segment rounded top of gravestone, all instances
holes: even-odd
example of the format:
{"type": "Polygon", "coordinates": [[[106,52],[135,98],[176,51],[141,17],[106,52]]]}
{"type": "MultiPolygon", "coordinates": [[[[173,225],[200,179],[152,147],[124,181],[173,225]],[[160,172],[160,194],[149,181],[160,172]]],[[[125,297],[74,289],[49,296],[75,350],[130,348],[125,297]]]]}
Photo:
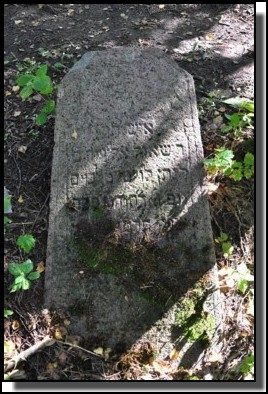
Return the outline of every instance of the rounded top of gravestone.
{"type": "Polygon", "coordinates": [[[179,72],[192,79],[192,76],[186,71],[176,64],[173,59],[168,56],[163,50],[156,48],[118,47],[114,47],[116,48],[111,48],[104,51],[103,50],[86,52],[82,57],[70,70],[71,72],[81,70],[79,71],[85,70],[94,65],[94,64],[98,64],[100,67],[100,60],[104,61],[103,66],[107,66],[109,63],[113,64],[116,62],[121,65],[132,65],[136,66],[142,62],[151,62],[151,67],[157,67],[158,63],[165,62],[167,67],[174,69],[175,67],[179,72]]]}

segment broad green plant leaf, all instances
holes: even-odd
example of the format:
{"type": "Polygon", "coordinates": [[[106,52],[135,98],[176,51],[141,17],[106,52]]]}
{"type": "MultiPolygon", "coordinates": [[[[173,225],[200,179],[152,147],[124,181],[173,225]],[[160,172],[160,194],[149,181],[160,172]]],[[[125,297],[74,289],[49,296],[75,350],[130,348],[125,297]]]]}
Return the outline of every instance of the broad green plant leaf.
{"type": "Polygon", "coordinates": [[[229,257],[231,256],[234,249],[231,243],[229,242],[223,242],[222,245],[222,249],[224,257],[228,258],[229,257]]]}
{"type": "Polygon", "coordinates": [[[26,234],[18,237],[17,241],[17,245],[21,248],[27,253],[29,253],[31,249],[35,246],[35,242],[36,242],[34,237],[30,234],[26,234]]]}
{"type": "Polygon", "coordinates": [[[33,262],[29,259],[28,258],[25,262],[21,263],[21,271],[26,274],[30,273],[33,269],[33,262]]]}
{"type": "Polygon", "coordinates": [[[20,94],[20,98],[21,96],[22,100],[24,100],[30,96],[33,92],[32,85],[27,85],[21,90],[20,94]]]}
{"type": "Polygon", "coordinates": [[[46,113],[44,114],[49,114],[54,111],[55,107],[55,101],[51,99],[49,100],[47,100],[44,107],[42,108],[41,112],[46,113]]]}
{"type": "Polygon", "coordinates": [[[40,112],[37,117],[36,119],[36,123],[39,127],[40,126],[46,123],[47,119],[47,117],[46,113],[42,112],[40,112]]]}
{"type": "Polygon", "coordinates": [[[22,289],[24,290],[28,290],[30,287],[30,281],[28,279],[24,277],[22,282],[21,285],[22,289]]]}
{"type": "Polygon", "coordinates": [[[245,100],[245,99],[238,97],[234,97],[236,98],[231,98],[223,100],[221,101],[232,106],[237,107],[244,109],[245,109],[250,112],[254,112],[254,102],[249,100],[245,100]]]}
{"type": "Polygon", "coordinates": [[[34,79],[34,75],[28,74],[23,75],[19,76],[16,80],[16,84],[18,84],[20,86],[24,86],[26,85],[34,79]]]}
{"type": "Polygon", "coordinates": [[[21,271],[22,272],[20,268],[20,264],[16,263],[9,263],[8,266],[8,270],[12,275],[16,277],[16,276],[21,275],[21,271]]]}
{"type": "Polygon", "coordinates": [[[4,308],[4,317],[7,318],[13,314],[13,311],[8,309],[4,308]]]}
{"type": "Polygon", "coordinates": [[[43,66],[42,64],[36,72],[36,76],[41,77],[46,76],[48,67],[46,64],[43,64],[43,66]]]}
{"type": "Polygon", "coordinates": [[[36,271],[29,273],[30,274],[26,277],[30,280],[35,280],[39,278],[40,278],[40,273],[36,271]]]}
{"type": "Polygon", "coordinates": [[[45,75],[41,77],[37,76],[34,79],[33,84],[33,88],[39,92],[43,94],[48,94],[52,92],[53,88],[52,89],[51,79],[49,76],[45,75]]]}

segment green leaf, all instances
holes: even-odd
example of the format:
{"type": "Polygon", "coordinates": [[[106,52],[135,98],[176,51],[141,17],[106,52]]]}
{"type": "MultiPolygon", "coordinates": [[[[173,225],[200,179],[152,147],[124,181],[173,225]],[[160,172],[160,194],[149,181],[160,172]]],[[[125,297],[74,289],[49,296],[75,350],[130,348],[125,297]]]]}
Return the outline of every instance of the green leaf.
{"type": "Polygon", "coordinates": [[[21,248],[27,253],[29,253],[31,249],[35,246],[35,238],[30,234],[24,234],[26,235],[21,235],[17,240],[17,245],[21,248]]]}
{"type": "Polygon", "coordinates": [[[248,154],[247,152],[244,158],[244,164],[248,166],[254,165],[254,156],[253,154],[248,152],[248,154]]]}
{"type": "Polygon", "coordinates": [[[12,222],[13,221],[6,216],[4,216],[4,225],[8,224],[12,222]]]}
{"type": "Polygon", "coordinates": [[[8,270],[10,273],[16,277],[16,276],[21,275],[21,271],[22,272],[20,268],[20,264],[16,263],[9,263],[8,266],[8,270]]]}
{"type": "Polygon", "coordinates": [[[226,133],[232,130],[233,128],[233,126],[231,125],[226,125],[222,127],[221,130],[222,133],[226,133]]]}
{"type": "Polygon", "coordinates": [[[37,122],[35,123],[39,126],[41,126],[46,123],[47,119],[47,117],[46,113],[42,112],[40,112],[37,117],[35,122],[37,122]]]}
{"type": "Polygon", "coordinates": [[[241,372],[245,374],[247,374],[253,369],[254,365],[254,355],[248,355],[242,365],[240,369],[241,372]]]}
{"type": "Polygon", "coordinates": [[[237,289],[243,294],[245,294],[246,291],[248,286],[248,282],[247,280],[243,278],[243,279],[240,280],[237,285],[237,289]]]}
{"type": "Polygon", "coordinates": [[[224,175],[227,176],[231,175],[233,171],[232,166],[230,166],[226,168],[223,172],[224,175]]]}
{"type": "Polygon", "coordinates": [[[12,213],[11,201],[11,197],[10,195],[4,198],[4,213],[12,213]]]}
{"type": "Polygon", "coordinates": [[[36,271],[32,272],[26,277],[30,280],[35,280],[39,278],[40,277],[40,273],[36,271]]]}
{"type": "Polygon", "coordinates": [[[22,289],[24,290],[28,290],[30,286],[30,281],[24,277],[22,283],[22,289]]]}
{"type": "Polygon", "coordinates": [[[220,241],[218,242],[222,242],[227,241],[228,237],[228,235],[226,233],[222,232],[221,232],[220,236],[218,240],[220,241]]]}
{"type": "Polygon", "coordinates": [[[44,114],[49,114],[54,111],[55,105],[55,101],[51,99],[49,100],[47,100],[44,107],[42,108],[41,112],[46,113],[44,114]]]}
{"type": "Polygon", "coordinates": [[[16,277],[14,282],[16,285],[23,282],[24,276],[22,275],[20,275],[16,277]]]}
{"type": "Polygon", "coordinates": [[[46,75],[41,77],[37,76],[35,77],[33,83],[33,88],[39,92],[43,94],[48,94],[52,92],[53,88],[52,89],[51,78],[48,76],[46,75]]]}
{"type": "Polygon", "coordinates": [[[242,171],[243,167],[242,163],[235,160],[234,162],[233,160],[232,167],[234,169],[238,169],[242,171]]]}
{"type": "Polygon", "coordinates": [[[33,262],[29,259],[26,260],[26,261],[21,264],[21,271],[26,274],[30,273],[33,269],[33,262]]]}
{"type": "Polygon", "coordinates": [[[248,167],[247,167],[245,168],[244,169],[244,175],[246,179],[250,179],[254,172],[253,169],[252,169],[248,167]]]}
{"type": "Polygon", "coordinates": [[[228,258],[229,257],[231,256],[234,248],[233,247],[231,243],[229,242],[223,242],[222,245],[222,249],[224,257],[228,258]]]}
{"type": "Polygon", "coordinates": [[[236,181],[240,181],[242,179],[243,175],[242,176],[242,171],[238,169],[234,169],[232,172],[231,177],[233,179],[236,181]]]}
{"type": "MultiPolygon", "coordinates": [[[[241,108],[244,109],[245,109],[250,112],[253,113],[254,111],[254,102],[252,101],[245,101],[247,102],[243,102],[241,105],[241,108]]],[[[253,115],[254,117],[254,114],[253,115]]]]}
{"type": "Polygon", "coordinates": [[[208,167],[214,167],[215,165],[215,159],[204,159],[203,163],[204,161],[204,164],[208,167]]]}
{"type": "Polygon", "coordinates": [[[218,149],[215,151],[219,151],[218,152],[217,156],[221,159],[223,159],[229,162],[234,156],[234,154],[232,150],[227,150],[229,149],[221,148],[223,149],[218,149]]]}
{"type": "Polygon", "coordinates": [[[236,98],[231,98],[223,100],[221,101],[232,106],[236,107],[240,107],[244,104],[246,100],[239,97],[234,97],[236,98]]]}
{"type": "Polygon", "coordinates": [[[48,67],[46,64],[43,64],[43,66],[42,64],[36,72],[36,76],[41,77],[46,76],[48,67]]]}
{"type": "Polygon", "coordinates": [[[239,126],[239,125],[241,121],[241,116],[237,113],[233,113],[235,114],[231,115],[230,122],[233,127],[235,127],[239,126]]]}
{"type": "Polygon", "coordinates": [[[21,289],[22,288],[21,283],[17,284],[13,284],[10,291],[11,293],[14,292],[15,292],[21,289]]]}
{"type": "Polygon", "coordinates": [[[26,86],[22,89],[20,93],[20,98],[21,96],[22,100],[24,100],[29,97],[32,93],[33,92],[32,85],[28,85],[26,86]]]}
{"type": "Polygon", "coordinates": [[[59,62],[56,62],[54,65],[54,67],[58,69],[62,68],[66,68],[67,67],[63,64],[59,62]]]}
{"type": "Polygon", "coordinates": [[[16,84],[18,84],[20,86],[24,86],[28,84],[28,83],[34,79],[34,75],[26,74],[24,75],[19,76],[16,80],[16,84]]]}
{"type": "Polygon", "coordinates": [[[5,309],[4,307],[4,317],[7,318],[13,314],[13,311],[8,309],[5,309]]]}

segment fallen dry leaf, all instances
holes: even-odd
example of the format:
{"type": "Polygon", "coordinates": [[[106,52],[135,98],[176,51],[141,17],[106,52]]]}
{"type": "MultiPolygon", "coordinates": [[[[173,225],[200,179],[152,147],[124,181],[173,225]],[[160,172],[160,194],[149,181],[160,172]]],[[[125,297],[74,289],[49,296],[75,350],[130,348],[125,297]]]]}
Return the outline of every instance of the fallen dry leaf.
{"type": "Polygon", "coordinates": [[[4,352],[10,354],[14,352],[15,350],[15,344],[11,341],[4,341],[4,352]]]}
{"type": "Polygon", "coordinates": [[[106,362],[109,358],[109,356],[112,351],[112,349],[111,348],[107,348],[106,350],[105,348],[104,355],[104,359],[106,362]]]}
{"type": "Polygon", "coordinates": [[[210,41],[214,39],[214,35],[211,33],[207,33],[205,36],[205,40],[210,41]]]}
{"type": "Polygon", "coordinates": [[[65,326],[69,326],[71,323],[71,321],[67,319],[64,319],[64,324],[65,326]]]}
{"type": "Polygon", "coordinates": [[[208,182],[207,185],[208,194],[210,195],[212,194],[218,189],[219,185],[220,184],[216,184],[214,183],[208,182]]]}
{"type": "Polygon", "coordinates": [[[19,145],[18,151],[24,154],[25,154],[27,150],[27,146],[21,145],[20,147],[19,145]]]}
{"type": "Polygon", "coordinates": [[[12,93],[8,90],[5,91],[5,96],[10,96],[12,93]]]}
{"type": "Polygon", "coordinates": [[[178,359],[179,355],[180,354],[178,350],[174,349],[170,352],[170,355],[169,356],[171,361],[173,361],[177,359],[178,359]]]}
{"type": "Polygon", "coordinates": [[[99,355],[103,356],[104,351],[102,347],[99,347],[95,349],[94,348],[93,352],[99,355]]]}
{"type": "Polygon", "coordinates": [[[33,21],[32,24],[32,26],[36,27],[37,26],[41,23],[37,21],[33,21]]]}
{"type": "Polygon", "coordinates": [[[12,325],[11,326],[13,330],[17,330],[20,326],[20,324],[17,320],[13,320],[15,321],[12,321],[12,325]]]}
{"type": "Polygon", "coordinates": [[[172,371],[172,369],[171,365],[167,362],[163,360],[155,360],[152,364],[153,369],[154,367],[155,372],[162,373],[168,373],[172,371]]]}
{"type": "Polygon", "coordinates": [[[65,337],[67,335],[67,331],[65,327],[61,326],[60,327],[56,327],[54,333],[54,338],[58,340],[62,340],[64,336],[65,337]]]}
{"type": "Polygon", "coordinates": [[[164,9],[165,8],[165,4],[160,4],[159,7],[160,9],[164,9]]]}
{"type": "Polygon", "coordinates": [[[21,196],[23,195],[20,195],[18,201],[18,203],[22,204],[24,201],[23,197],[21,196]]]}
{"type": "Polygon", "coordinates": [[[15,111],[13,115],[14,117],[18,117],[21,113],[21,111],[15,111]]]}
{"type": "Polygon", "coordinates": [[[17,25],[21,24],[22,22],[22,20],[16,20],[13,22],[17,25]]]}
{"type": "Polygon", "coordinates": [[[40,273],[44,272],[45,270],[45,266],[43,261],[42,261],[37,264],[37,268],[36,271],[40,273]]]}

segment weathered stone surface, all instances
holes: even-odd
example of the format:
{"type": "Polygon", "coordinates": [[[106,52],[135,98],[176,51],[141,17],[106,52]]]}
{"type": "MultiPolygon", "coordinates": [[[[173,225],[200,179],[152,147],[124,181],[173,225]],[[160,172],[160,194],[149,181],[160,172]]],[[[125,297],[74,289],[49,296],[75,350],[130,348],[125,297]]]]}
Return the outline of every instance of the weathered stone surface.
{"type": "Polygon", "coordinates": [[[208,204],[203,184],[203,156],[193,78],[160,50],[150,49],[117,48],[111,50],[86,53],[63,79],[58,95],[52,175],[50,213],[46,273],[46,307],[64,309],[70,313],[73,331],[83,335],[91,344],[123,349],[144,338],[151,340],[150,331],[157,340],[157,347],[165,349],[166,355],[175,340],[171,334],[176,316],[176,304],[191,286],[207,272],[213,285],[213,272],[215,261],[208,204]]]}

